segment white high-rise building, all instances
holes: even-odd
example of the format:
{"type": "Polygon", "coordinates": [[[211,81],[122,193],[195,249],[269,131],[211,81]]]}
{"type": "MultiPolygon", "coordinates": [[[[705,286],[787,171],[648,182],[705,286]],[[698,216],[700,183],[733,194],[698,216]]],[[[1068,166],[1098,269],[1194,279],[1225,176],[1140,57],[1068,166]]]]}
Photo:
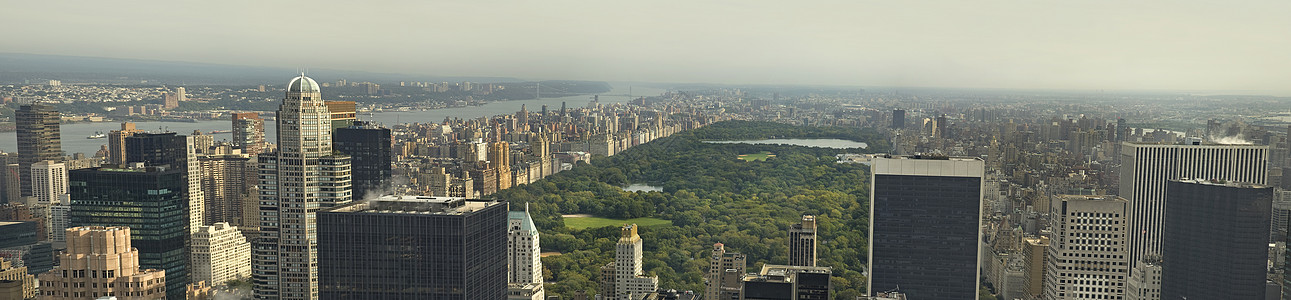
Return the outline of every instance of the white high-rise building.
{"type": "Polygon", "coordinates": [[[1074,299],[1123,299],[1128,268],[1126,256],[1127,201],[1119,197],[1105,196],[1062,195],[1054,197],[1050,209],[1052,237],[1048,246],[1043,287],[1043,299],[1061,300],[1074,299]]]}
{"type": "Polygon", "coordinates": [[[542,272],[542,264],[540,258],[541,251],[539,240],[539,235],[528,211],[527,203],[524,211],[511,211],[508,216],[509,228],[508,255],[509,268],[508,283],[543,283],[542,272]]]}
{"type": "Polygon", "coordinates": [[[177,100],[181,102],[186,101],[186,91],[184,87],[177,87],[176,90],[176,94],[177,100]]]}
{"type": "Polygon", "coordinates": [[[350,160],[348,156],[333,155],[330,112],[324,103],[319,86],[314,80],[302,75],[290,80],[284,99],[277,112],[277,151],[258,155],[260,229],[252,250],[252,275],[255,297],[261,299],[301,300],[318,298],[318,253],[316,223],[316,212],[321,209],[350,202],[352,197],[350,183],[350,160]]]}
{"type": "Polygon", "coordinates": [[[44,205],[57,204],[63,196],[68,194],[68,174],[66,166],[62,163],[50,161],[41,161],[31,165],[32,183],[32,191],[39,205],[44,205]]]}
{"type": "Polygon", "coordinates": [[[643,276],[642,261],[643,241],[637,233],[637,227],[634,223],[621,227],[621,236],[616,245],[614,269],[614,295],[606,296],[602,299],[619,300],[633,300],[638,299],[647,294],[654,292],[658,289],[658,278],[643,276]]]}
{"type": "Polygon", "coordinates": [[[218,222],[211,226],[203,226],[193,234],[191,242],[192,260],[191,282],[205,281],[212,286],[222,284],[231,280],[246,278],[251,275],[251,248],[250,244],[237,228],[225,222],[218,222]]]}
{"type": "Polygon", "coordinates": [[[1119,195],[1129,201],[1129,261],[1131,269],[1147,256],[1160,256],[1166,199],[1166,186],[1168,181],[1188,178],[1233,181],[1262,185],[1266,184],[1268,165],[1268,147],[1247,145],[1172,145],[1127,143],[1122,143],[1119,195]]]}
{"type": "Polygon", "coordinates": [[[186,154],[186,164],[188,191],[190,227],[190,233],[195,233],[199,228],[205,224],[205,196],[202,186],[202,179],[203,175],[201,167],[201,163],[198,159],[198,143],[193,136],[185,136],[186,154]]]}

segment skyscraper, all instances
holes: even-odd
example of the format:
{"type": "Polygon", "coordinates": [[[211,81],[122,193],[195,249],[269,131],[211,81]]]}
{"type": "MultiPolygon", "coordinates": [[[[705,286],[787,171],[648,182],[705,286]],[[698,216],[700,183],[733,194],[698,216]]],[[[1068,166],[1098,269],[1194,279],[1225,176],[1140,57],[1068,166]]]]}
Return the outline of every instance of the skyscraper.
{"type": "Polygon", "coordinates": [[[905,116],[905,110],[899,109],[895,109],[893,112],[890,128],[897,129],[904,129],[906,123],[905,116]]]}
{"type": "Polygon", "coordinates": [[[374,197],[379,196],[386,189],[392,174],[391,160],[392,154],[392,138],[390,129],[365,122],[352,122],[353,124],[344,128],[335,129],[334,139],[336,151],[351,157],[351,180],[354,198],[374,197]]]}
{"type": "Polygon", "coordinates": [[[108,133],[108,164],[124,165],[127,162],[126,153],[125,139],[133,135],[143,131],[136,129],[135,123],[127,122],[123,122],[121,125],[120,130],[114,130],[108,133]]]}
{"type": "Polygon", "coordinates": [[[184,87],[177,87],[176,90],[177,100],[181,102],[186,101],[187,101],[187,98],[186,91],[184,87]]]}
{"type": "Polygon", "coordinates": [[[61,200],[65,197],[68,192],[68,188],[67,169],[64,164],[53,161],[41,161],[32,165],[31,175],[33,197],[35,196],[38,204],[42,205],[63,204],[61,200]]]}
{"type": "Polygon", "coordinates": [[[204,224],[211,224],[222,222],[228,222],[235,226],[243,226],[245,210],[254,210],[257,217],[246,221],[258,226],[258,205],[245,206],[245,198],[254,198],[250,193],[257,180],[255,176],[255,166],[247,155],[239,153],[227,146],[217,147],[216,153],[200,156],[198,160],[201,170],[201,179],[205,200],[204,211],[205,209],[204,224]]]}
{"type": "MultiPolygon", "coordinates": [[[[164,166],[142,167],[138,162],[134,166],[123,168],[110,166],[69,171],[69,183],[71,195],[71,226],[120,226],[138,229],[130,236],[133,246],[138,248],[138,264],[145,268],[161,269],[166,271],[166,288],[171,298],[182,299],[189,280],[189,230],[188,197],[184,192],[187,186],[186,173],[181,169],[164,166]]],[[[73,245],[69,240],[67,248],[72,249],[73,245]]]]}
{"type": "Polygon", "coordinates": [[[209,285],[218,285],[231,280],[247,278],[251,271],[250,244],[237,228],[228,223],[220,222],[210,226],[203,226],[193,234],[192,243],[192,282],[206,281],[209,285]]]}
{"type": "Polygon", "coordinates": [[[539,240],[539,234],[528,212],[528,206],[526,203],[524,211],[508,211],[508,266],[509,264],[508,283],[543,283],[542,264],[540,257],[541,251],[539,240]]]}
{"type": "Polygon", "coordinates": [[[318,255],[320,294],[321,299],[477,299],[482,300],[507,299],[507,206],[505,202],[459,198],[408,196],[384,196],[376,199],[323,210],[318,213],[318,255]]]}
{"type": "Polygon", "coordinates": [[[743,276],[746,270],[746,265],[747,257],[739,253],[728,253],[721,242],[714,244],[710,258],[710,267],[706,276],[707,285],[703,299],[740,299],[742,288],[743,276]]]}
{"type": "Polygon", "coordinates": [[[265,143],[264,120],[256,113],[232,113],[232,119],[233,143],[235,147],[239,147],[243,149],[243,153],[250,155],[255,155],[260,153],[265,150],[265,143]]]}
{"type": "Polygon", "coordinates": [[[1043,293],[1043,299],[1124,299],[1126,279],[1124,275],[1128,273],[1125,239],[1128,202],[1121,197],[1062,195],[1056,197],[1051,203],[1050,213],[1053,236],[1047,251],[1043,293]]]}
{"type": "Polygon", "coordinates": [[[356,120],[357,122],[357,114],[356,103],[353,101],[325,101],[324,104],[328,109],[330,116],[330,120],[333,132],[337,129],[351,127],[356,120]]]}
{"type": "Polygon", "coordinates": [[[1119,195],[1130,202],[1129,224],[1129,256],[1131,268],[1147,257],[1160,255],[1162,230],[1164,214],[1168,209],[1166,201],[1168,192],[1166,188],[1168,181],[1186,178],[1200,178],[1242,182],[1263,185],[1267,182],[1268,146],[1220,145],[1176,145],[1122,143],[1119,195]]]}
{"type": "Polygon", "coordinates": [[[658,289],[658,277],[644,276],[642,260],[643,242],[637,232],[638,227],[634,224],[621,226],[621,235],[615,247],[615,258],[613,270],[613,295],[603,295],[602,299],[617,300],[631,300],[638,299],[644,295],[654,292],[658,289]]]}
{"type": "Polygon", "coordinates": [[[1273,188],[1264,186],[1233,182],[1198,180],[1172,180],[1167,183],[1166,208],[1161,253],[1162,262],[1161,299],[1264,299],[1268,253],[1268,229],[1273,188]]]}
{"type": "MultiPolygon", "coordinates": [[[[137,243],[131,234],[131,228],[122,226],[118,227],[86,226],[67,229],[67,251],[59,256],[60,266],[38,276],[41,286],[41,299],[92,299],[109,296],[114,296],[120,299],[167,299],[170,283],[164,270],[153,269],[140,264],[141,250],[134,247],[137,243]]],[[[170,299],[183,299],[183,285],[179,285],[179,298],[170,299]]]]}
{"type": "Polygon", "coordinates": [[[177,169],[183,172],[186,185],[181,192],[187,197],[188,203],[187,208],[189,224],[188,229],[195,230],[204,224],[205,210],[205,195],[202,189],[202,176],[200,162],[197,158],[197,147],[193,137],[179,135],[171,133],[138,133],[126,138],[126,154],[128,163],[142,162],[146,166],[168,166],[172,169],[177,169]]]}
{"type": "Polygon", "coordinates": [[[488,154],[489,165],[496,178],[497,185],[496,190],[502,190],[511,187],[512,180],[511,176],[510,159],[510,150],[508,142],[498,142],[494,143],[489,143],[488,154]]]}
{"type": "Polygon", "coordinates": [[[976,299],[979,285],[980,219],[984,165],[981,159],[937,156],[891,156],[874,158],[872,165],[870,217],[869,277],[868,294],[897,290],[914,299],[976,299]]]}
{"type": "Polygon", "coordinates": [[[330,113],[324,104],[319,86],[314,80],[302,75],[291,79],[277,113],[278,148],[275,152],[258,155],[260,215],[259,235],[253,243],[253,261],[252,280],[256,299],[318,299],[318,246],[316,216],[319,209],[345,204],[351,201],[350,170],[350,157],[333,155],[330,113]]]}
{"type": "Polygon", "coordinates": [[[62,161],[62,155],[60,129],[60,114],[51,105],[40,103],[22,105],[15,113],[19,171],[22,189],[21,196],[32,196],[31,172],[31,166],[37,162],[44,161],[62,161]]]}
{"type": "Polygon", "coordinates": [[[764,264],[760,272],[756,274],[750,274],[743,279],[742,296],[738,299],[757,300],[810,299],[832,299],[831,293],[832,287],[831,279],[832,267],[813,267],[764,264]]]}
{"type": "Polygon", "coordinates": [[[800,224],[793,224],[789,231],[789,265],[798,266],[816,266],[817,253],[816,248],[817,244],[816,229],[816,217],[811,215],[804,215],[800,224]]]}

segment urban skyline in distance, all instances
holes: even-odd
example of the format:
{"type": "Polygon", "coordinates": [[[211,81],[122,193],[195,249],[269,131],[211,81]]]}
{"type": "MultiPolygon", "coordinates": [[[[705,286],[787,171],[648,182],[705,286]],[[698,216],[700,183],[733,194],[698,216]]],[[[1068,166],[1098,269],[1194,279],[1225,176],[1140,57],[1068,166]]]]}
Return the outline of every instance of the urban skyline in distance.
{"type": "Polygon", "coordinates": [[[11,3],[0,15],[0,26],[38,29],[0,32],[0,52],[136,59],[298,69],[329,69],[400,74],[683,83],[756,84],[1087,90],[1159,90],[1224,93],[1291,95],[1284,82],[1291,77],[1291,60],[1275,58],[1291,51],[1291,42],[1281,38],[1291,33],[1291,22],[1275,12],[1291,10],[1291,4],[1280,1],[1251,1],[1240,7],[1220,7],[1204,1],[1179,1],[1038,3],[993,1],[917,3],[822,2],[811,5],[771,1],[725,2],[578,3],[566,1],[500,4],[456,1],[432,3],[400,1],[377,4],[336,1],[282,2],[248,5],[226,2],[176,3],[88,3],[32,2],[11,3]],[[306,51],[283,37],[293,32],[307,34],[315,46],[306,51]],[[298,18],[273,17],[287,11],[302,15],[298,18]]]}

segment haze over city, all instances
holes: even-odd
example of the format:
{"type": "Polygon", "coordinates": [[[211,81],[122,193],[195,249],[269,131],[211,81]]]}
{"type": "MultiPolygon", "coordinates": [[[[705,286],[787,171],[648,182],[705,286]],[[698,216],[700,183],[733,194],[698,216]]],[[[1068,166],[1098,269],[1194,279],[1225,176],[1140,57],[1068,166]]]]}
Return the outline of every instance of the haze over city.
{"type": "Polygon", "coordinates": [[[336,69],[444,76],[498,76],[515,78],[743,84],[810,84],[866,86],[1106,90],[1161,90],[1291,95],[1286,83],[1291,77],[1291,39],[1291,20],[1283,16],[1291,7],[1286,1],[1246,1],[1239,5],[1210,1],[1072,1],[825,1],[806,3],[787,1],[669,1],[594,2],[562,1],[321,1],[299,2],[215,1],[181,2],[162,1],[110,2],[21,1],[8,3],[0,13],[0,26],[12,29],[0,33],[0,52],[162,60],[292,68],[336,69]]]}

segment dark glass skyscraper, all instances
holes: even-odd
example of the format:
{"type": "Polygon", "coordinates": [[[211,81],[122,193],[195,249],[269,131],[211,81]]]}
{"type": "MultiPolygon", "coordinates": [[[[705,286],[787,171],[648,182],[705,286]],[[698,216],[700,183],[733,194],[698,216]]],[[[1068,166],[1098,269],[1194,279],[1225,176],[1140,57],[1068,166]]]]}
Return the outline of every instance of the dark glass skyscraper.
{"type": "Polygon", "coordinates": [[[54,161],[61,161],[62,157],[60,126],[60,114],[52,105],[36,103],[28,105],[24,105],[15,111],[18,160],[21,185],[21,195],[26,196],[32,196],[32,181],[31,166],[37,162],[49,160],[54,161]]]}
{"type": "Polygon", "coordinates": [[[351,183],[354,197],[359,199],[379,196],[379,194],[369,195],[369,192],[382,192],[392,175],[391,164],[391,131],[387,128],[360,121],[354,122],[353,126],[336,129],[333,140],[335,150],[351,157],[351,183]]]}
{"type": "Polygon", "coordinates": [[[893,109],[892,120],[890,128],[897,129],[904,129],[906,121],[905,118],[905,110],[898,109],[894,110],[893,109]]]}
{"type": "Polygon", "coordinates": [[[923,157],[893,157],[873,159],[872,170],[869,269],[869,294],[898,290],[912,299],[947,300],[977,299],[979,276],[979,264],[980,216],[984,165],[983,161],[973,158],[923,157]]]}
{"type": "Polygon", "coordinates": [[[321,299],[471,299],[490,300],[507,298],[507,225],[508,205],[504,202],[437,197],[385,196],[380,198],[325,210],[318,213],[319,281],[321,299]]]}
{"type": "Polygon", "coordinates": [[[1166,208],[1162,241],[1162,262],[1161,299],[1265,299],[1266,272],[1268,255],[1268,241],[1273,192],[1271,187],[1241,183],[1198,180],[1171,180],[1167,185],[1166,208]]]}
{"type": "Polygon", "coordinates": [[[122,226],[131,227],[131,244],[140,250],[140,267],[165,270],[168,299],[183,299],[188,281],[188,255],[187,240],[189,231],[188,198],[184,192],[187,185],[185,174],[182,169],[163,167],[139,167],[133,168],[100,167],[69,171],[69,191],[71,195],[71,226],[122,226]]]}

